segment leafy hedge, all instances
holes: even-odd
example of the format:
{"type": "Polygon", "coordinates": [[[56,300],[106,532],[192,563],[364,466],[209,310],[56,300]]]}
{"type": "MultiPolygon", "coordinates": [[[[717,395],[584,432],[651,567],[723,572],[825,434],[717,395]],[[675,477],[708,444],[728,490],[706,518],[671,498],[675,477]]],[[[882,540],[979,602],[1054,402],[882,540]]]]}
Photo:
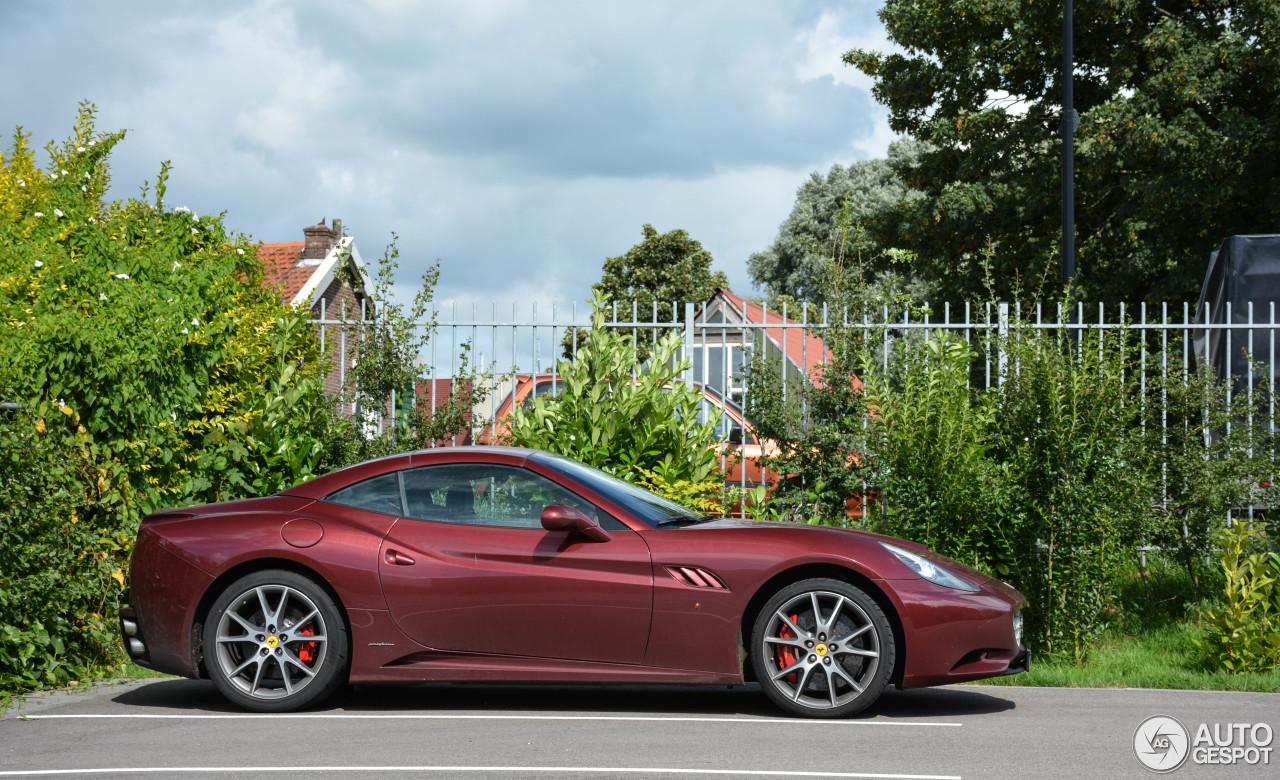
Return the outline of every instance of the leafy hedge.
{"type": "Polygon", "coordinates": [[[168,166],[162,165],[153,196],[107,202],[108,155],[125,133],[95,133],[93,107],[85,103],[69,140],[46,147],[50,163],[41,170],[20,127],[0,164],[0,355],[0,401],[20,403],[28,411],[0,417],[5,465],[0,473],[0,604],[0,694],[98,673],[121,658],[114,641],[114,614],[126,582],[124,567],[140,517],[155,507],[234,498],[278,490],[340,463],[348,426],[334,417],[319,380],[325,368],[307,312],[289,309],[262,283],[262,265],[247,237],[228,232],[220,218],[164,205],[168,166]]]}
{"type": "Polygon", "coordinates": [[[11,691],[56,685],[110,671],[119,658],[115,608],[123,583],[137,515],[129,500],[134,496],[122,467],[103,463],[100,451],[69,408],[44,403],[26,412],[0,412],[0,507],[5,507],[0,535],[0,700],[11,691]]]}

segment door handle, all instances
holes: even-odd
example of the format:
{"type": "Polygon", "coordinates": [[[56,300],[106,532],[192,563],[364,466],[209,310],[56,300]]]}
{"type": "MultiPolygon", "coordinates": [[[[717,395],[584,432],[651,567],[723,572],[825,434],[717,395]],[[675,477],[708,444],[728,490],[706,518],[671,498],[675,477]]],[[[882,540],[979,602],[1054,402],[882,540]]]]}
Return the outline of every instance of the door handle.
{"type": "Polygon", "coordinates": [[[407,566],[415,564],[415,560],[409,556],[392,549],[387,549],[384,554],[384,559],[388,565],[394,565],[407,566]]]}

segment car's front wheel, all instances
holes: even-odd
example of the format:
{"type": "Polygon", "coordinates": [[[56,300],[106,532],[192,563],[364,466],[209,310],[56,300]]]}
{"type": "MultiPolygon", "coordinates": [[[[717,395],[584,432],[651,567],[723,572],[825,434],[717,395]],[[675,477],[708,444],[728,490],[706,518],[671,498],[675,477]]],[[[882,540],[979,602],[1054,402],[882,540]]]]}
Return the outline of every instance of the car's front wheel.
{"type": "Polygon", "coordinates": [[[823,578],[804,580],[781,589],[764,606],[754,624],[750,650],[756,676],[766,694],[778,706],[791,713],[811,717],[843,717],[860,711],[871,705],[886,688],[894,666],[895,644],[892,629],[881,607],[862,590],[844,581],[823,578]]]}
{"type": "Polygon", "coordinates": [[[229,584],[214,602],[204,626],[203,649],[207,671],[222,694],[232,702],[252,711],[285,712],[317,704],[328,698],[346,681],[348,665],[347,632],[339,609],[327,592],[309,577],[285,570],[268,570],[249,574],[229,584]]]}

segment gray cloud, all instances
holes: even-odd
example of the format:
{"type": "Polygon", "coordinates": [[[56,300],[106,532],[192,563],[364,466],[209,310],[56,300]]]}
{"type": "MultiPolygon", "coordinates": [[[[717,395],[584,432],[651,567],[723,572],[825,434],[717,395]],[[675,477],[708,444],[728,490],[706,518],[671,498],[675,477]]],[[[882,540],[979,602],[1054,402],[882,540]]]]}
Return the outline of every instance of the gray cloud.
{"type": "Polygon", "coordinates": [[[697,3],[395,2],[302,4],[264,1],[232,3],[6,3],[0,6],[0,45],[22,71],[0,82],[0,133],[23,124],[39,144],[69,134],[78,100],[90,99],[100,107],[99,129],[130,129],[113,162],[115,197],[129,195],[167,159],[175,163],[168,201],[205,213],[227,211],[229,225],[267,241],[301,240],[300,228],[324,216],[342,218],[368,258],[378,255],[393,229],[400,233],[405,284],[432,258],[442,258],[441,298],[582,299],[606,256],[619,254],[638,240],[641,223],[685,228],[708,247],[739,290],[748,288],[745,257],[770,242],[808,171],[879,152],[886,141],[884,123],[863,85],[853,83],[838,60],[841,46],[882,39],[873,3],[697,3]]]}

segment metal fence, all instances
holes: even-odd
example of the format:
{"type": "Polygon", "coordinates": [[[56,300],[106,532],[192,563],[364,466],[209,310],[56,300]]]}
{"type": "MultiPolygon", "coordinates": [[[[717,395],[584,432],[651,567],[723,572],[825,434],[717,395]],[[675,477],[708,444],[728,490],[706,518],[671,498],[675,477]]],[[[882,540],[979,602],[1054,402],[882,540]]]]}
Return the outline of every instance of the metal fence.
{"type": "MultiPolygon", "coordinates": [[[[1251,302],[1243,312],[1226,307],[1218,318],[1206,306],[1197,313],[1195,304],[1123,305],[1085,304],[1065,308],[1059,304],[948,304],[865,311],[852,316],[820,306],[783,307],[779,312],[737,299],[716,302],[656,304],[641,312],[637,306],[612,307],[606,325],[652,343],[665,331],[681,334],[683,356],[692,361],[684,380],[707,387],[734,405],[744,406],[747,392],[741,371],[755,349],[765,349],[778,360],[783,394],[818,376],[831,357],[828,340],[836,322],[879,338],[879,361],[886,372],[912,341],[928,340],[938,330],[966,340],[980,354],[971,377],[975,385],[989,387],[999,382],[1008,360],[998,346],[1011,327],[1075,333],[1080,349],[1091,348],[1090,335],[1125,329],[1141,341],[1140,362],[1126,381],[1137,383],[1145,398],[1148,382],[1174,371],[1190,372],[1201,358],[1216,364],[1228,394],[1268,392],[1267,425],[1275,428],[1275,405],[1268,391],[1274,387],[1277,333],[1280,329],[1275,301],[1251,302]],[[1233,373],[1231,356],[1241,352],[1258,370],[1233,373]]],[[[576,348],[578,330],[590,326],[590,307],[527,304],[506,306],[473,304],[435,310],[436,328],[420,361],[428,380],[413,402],[437,408],[450,378],[459,370],[458,356],[464,342],[470,344],[473,365],[498,376],[538,374],[550,378],[554,393],[559,377],[556,367],[566,345],[576,348]]],[[[336,319],[322,310],[317,323],[343,382],[358,352],[342,325],[351,323],[343,312],[336,319]]],[[[497,412],[512,391],[514,383],[495,381],[486,404],[473,410],[474,419],[495,431],[497,412]]]]}

